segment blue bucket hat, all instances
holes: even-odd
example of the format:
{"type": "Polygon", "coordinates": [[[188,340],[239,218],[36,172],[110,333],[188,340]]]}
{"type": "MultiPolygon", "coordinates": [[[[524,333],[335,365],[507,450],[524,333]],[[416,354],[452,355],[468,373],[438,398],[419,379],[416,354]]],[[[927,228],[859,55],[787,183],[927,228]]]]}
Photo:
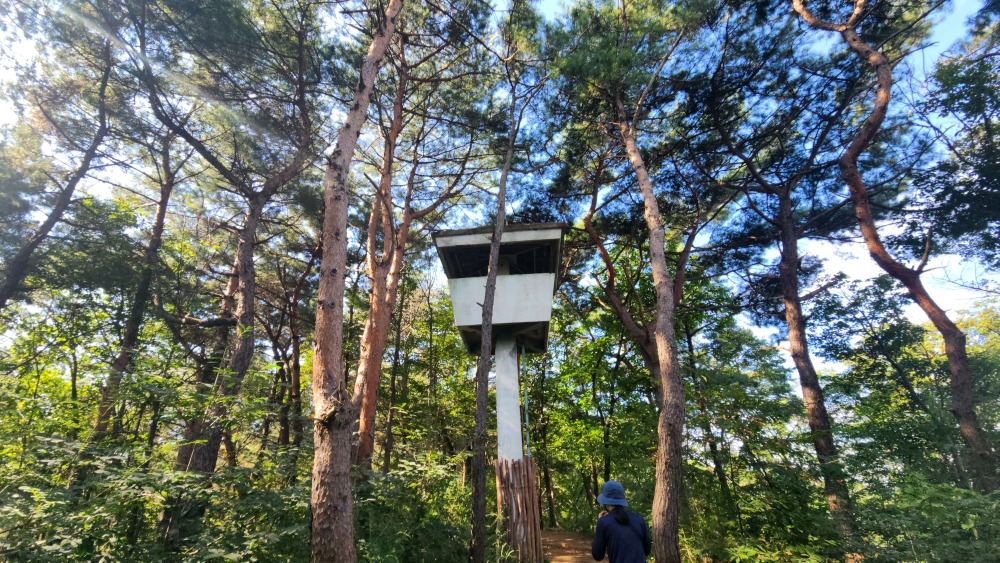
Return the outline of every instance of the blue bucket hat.
{"type": "Polygon", "coordinates": [[[622,486],[619,482],[612,480],[608,480],[604,485],[601,493],[597,499],[600,504],[605,505],[627,507],[628,503],[625,499],[624,490],[622,486]]]}

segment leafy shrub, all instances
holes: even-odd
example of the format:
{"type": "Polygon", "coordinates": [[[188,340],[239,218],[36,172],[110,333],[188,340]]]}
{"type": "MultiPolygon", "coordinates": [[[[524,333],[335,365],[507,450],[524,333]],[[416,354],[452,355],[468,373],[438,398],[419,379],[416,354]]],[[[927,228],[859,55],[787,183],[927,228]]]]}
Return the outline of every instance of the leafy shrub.
{"type": "Polygon", "coordinates": [[[1000,560],[1000,492],[984,495],[947,484],[931,483],[915,475],[900,480],[893,495],[862,499],[858,513],[859,527],[865,528],[863,540],[870,560],[891,561],[991,562],[1000,560]]]}
{"type": "Polygon", "coordinates": [[[401,460],[392,474],[373,473],[355,489],[356,532],[359,560],[377,562],[461,561],[467,557],[469,510],[469,490],[455,481],[454,466],[427,459],[421,461],[401,460]]]}

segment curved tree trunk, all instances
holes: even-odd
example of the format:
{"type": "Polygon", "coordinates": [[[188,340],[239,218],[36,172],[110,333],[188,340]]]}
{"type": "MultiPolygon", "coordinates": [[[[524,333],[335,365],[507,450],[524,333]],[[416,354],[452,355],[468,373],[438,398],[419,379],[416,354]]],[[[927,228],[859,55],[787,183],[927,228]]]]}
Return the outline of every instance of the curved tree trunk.
{"type": "MultiPolygon", "coordinates": [[[[392,211],[398,205],[393,201],[392,184],[397,139],[404,126],[404,103],[409,82],[410,69],[406,61],[406,41],[401,37],[399,41],[399,55],[398,82],[394,97],[392,118],[385,140],[379,185],[373,203],[368,225],[367,265],[372,284],[368,315],[362,337],[353,397],[359,417],[358,425],[359,433],[354,462],[358,467],[370,468],[373,451],[378,397],[381,380],[382,362],[388,339],[392,315],[398,299],[399,284],[403,276],[404,258],[413,222],[437,210],[442,204],[461,190],[460,174],[440,191],[437,198],[421,209],[414,209],[412,205],[418,165],[415,152],[402,202],[398,206],[403,210],[397,226],[392,211]],[[377,254],[376,241],[381,230],[381,253],[377,254]]],[[[419,144],[431,131],[422,127],[413,142],[419,144]]]]}
{"type": "Polygon", "coordinates": [[[357,373],[353,396],[358,399],[359,425],[358,443],[354,463],[363,468],[370,468],[374,445],[375,419],[379,388],[381,381],[382,363],[391,326],[392,315],[397,299],[403,263],[403,253],[409,229],[401,228],[390,252],[391,263],[376,263],[373,258],[369,257],[372,286],[369,313],[363,333],[357,373]]]}
{"type": "Polygon", "coordinates": [[[397,138],[403,127],[403,105],[407,84],[408,72],[404,62],[400,65],[399,78],[394,97],[392,119],[385,138],[379,184],[373,202],[368,225],[367,248],[367,263],[371,285],[369,312],[362,335],[358,365],[354,388],[354,397],[361,400],[355,407],[359,413],[359,435],[353,463],[363,468],[370,469],[374,445],[375,417],[383,358],[389,334],[392,313],[396,301],[404,253],[409,233],[409,211],[405,208],[403,221],[398,230],[392,228],[393,220],[392,176],[397,138]],[[382,232],[382,253],[377,255],[377,235],[380,228],[382,232]]]}
{"type": "Polygon", "coordinates": [[[927,315],[944,340],[951,378],[952,410],[970,455],[970,465],[977,488],[986,493],[1000,489],[995,450],[983,432],[977,418],[973,396],[972,373],[967,356],[965,335],[930,296],[920,278],[924,265],[923,261],[917,268],[910,268],[898,262],[887,250],[881,240],[870,205],[869,194],[858,166],[859,156],[871,143],[887,115],[893,81],[891,64],[885,56],[862,39],[856,30],[865,6],[864,0],[856,0],[854,12],[845,23],[833,23],[822,21],[804,7],[802,0],[793,0],[793,8],[805,21],[815,28],[839,32],[848,46],[875,71],[877,81],[874,104],[871,112],[856,133],[838,163],[841,176],[849,188],[860,230],[870,255],[879,267],[906,287],[911,297],[927,315]]]}
{"type": "Polygon", "coordinates": [[[512,100],[509,110],[509,136],[503,166],[499,180],[495,223],[491,239],[484,299],[482,304],[481,343],[475,378],[475,389],[476,405],[472,446],[472,534],[470,542],[470,562],[475,563],[485,563],[486,529],[486,430],[488,407],[488,380],[493,339],[493,327],[492,323],[500,245],[506,222],[506,189],[508,176],[512,167],[518,128],[516,107],[512,100]]]}
{"type": "Polygon", "coordinates": [[[1000,488],[995,451],[982,430],[977,417],[973,395],[972,370],[967,357],[965,335],[931,297],[920,278],[922,267],[915,269],[907,267],[895,260],[883,245],[871,209],[868,192],[858,167],[858,159],[861,153],[870,143],[885,117],[890,99],[892,82],[891,67],[887,59],[861,40],[851,27],[841,31],[846,42],[875,69],[878,78],[875,105],[872,113],[859,130],[839,162],[841,175],[849,188],[862,235],[871,256],[878,266],[906,287],[911,298],[919,305],[942,336],[951,377],[952,410],[970,455],[970,465],[977,488],[983,492],[990,493],[1000,488]]]}

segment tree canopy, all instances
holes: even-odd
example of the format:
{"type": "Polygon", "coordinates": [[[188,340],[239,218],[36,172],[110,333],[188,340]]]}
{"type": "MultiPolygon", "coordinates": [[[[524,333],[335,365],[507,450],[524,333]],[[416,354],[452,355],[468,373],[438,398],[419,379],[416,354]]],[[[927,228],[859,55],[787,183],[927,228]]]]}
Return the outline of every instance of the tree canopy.
{"type": "MultiPolygon", "coordinates": [[[[550,2],[237,0],[0,0],[0,407],[0,559],[12,561],[531,561],[505,526],[504,495],[488,475],[498,447],[488,344],[477,360],[460,337],[433,235],[442,230],[480,228],[496,241],[484,281],[506,273],[499,244],[522,223],[560,223],[563,238],[546,353],[520,356],[520,423],[543,529],[592,534],[602,483],[617,479],[651,529],[655,561],[994,561],[1000,559],[1000,286],[998,6],[990,1],[968,16],[961,40],[945,49],[925,74],[916,65],[950,7],[941,1],[574,0],[557,9],[550,2]]],[[[486,291],[482,336],[491,341],[493,296],[486,291]]]]}

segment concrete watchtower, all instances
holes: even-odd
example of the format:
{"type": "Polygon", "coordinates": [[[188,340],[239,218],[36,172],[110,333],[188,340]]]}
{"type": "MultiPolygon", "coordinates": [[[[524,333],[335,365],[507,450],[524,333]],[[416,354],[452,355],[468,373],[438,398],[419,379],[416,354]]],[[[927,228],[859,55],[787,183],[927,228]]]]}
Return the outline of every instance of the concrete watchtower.
{"type": "Polygon", "coordinates": [[[492,229],[469,229],[434,233],[434,241],[448,280],[456,324],[469,353],[495,353],[498,453],[496,467],[498,504],[506,511],[509,536],[521,561],[542,561],[535,467],[530,458],[525,459],[522,443],[519,384],[519,353],[545,353],[554,292],[561,259],[562,236],[565,223],[507,225],[502,236],[496,282],[493,316],[493,343],[482,343],[481,323],[492,229]]]}

